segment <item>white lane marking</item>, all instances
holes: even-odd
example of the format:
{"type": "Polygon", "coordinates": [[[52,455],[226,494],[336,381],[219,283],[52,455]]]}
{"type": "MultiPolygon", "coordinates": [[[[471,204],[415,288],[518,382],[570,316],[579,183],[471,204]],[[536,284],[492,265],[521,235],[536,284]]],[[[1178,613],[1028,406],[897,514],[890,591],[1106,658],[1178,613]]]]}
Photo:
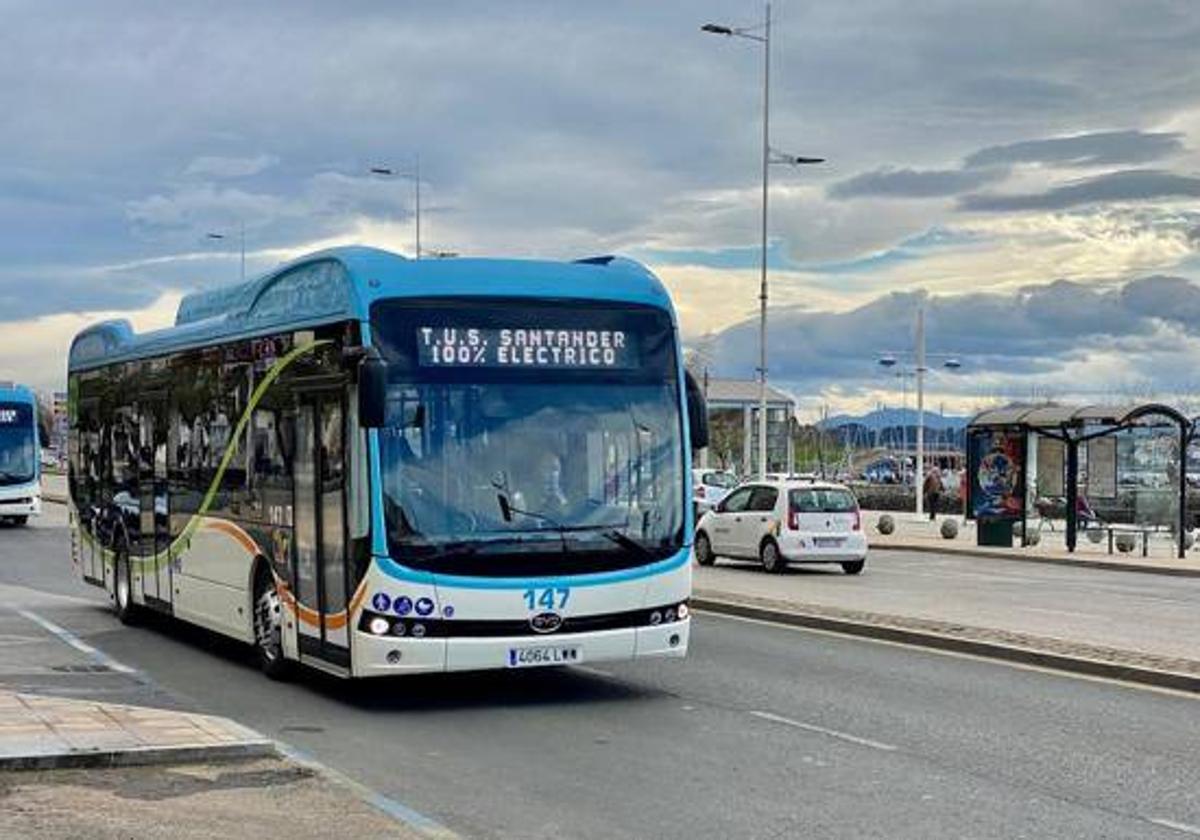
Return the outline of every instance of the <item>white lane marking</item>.
{"type": "Polygon", "coordinates": [[[1083,612],[1052,608],[1047,608],[1028,606],[1021,606],[1016,608],[1022,611],[1046,614],[1060,617],[1065,616],[1069,616],[1085,618],[1107,618],[1107,616],[1095,613],[1083,612]]]}
{"type": "Polygon", "coordinates": [[[33,612],[19,609],[18,614],[35,623],[62,641],[89,657],[96,663],[104,666],[112,671],[129,674],[137,673],[135,669],[118,661],[102,651],[88,644],[71,632],[33,612]]]}
{"type": "Polygon", "coordinates": [[[1179,832],[1195,836],[1200,836],[1200,827],[1195,826],[1171,820],[1158,818],[1148,818],[1147,821],[1156,825],[1179,832]]]}
{"type": "Polygon", "coordinates": [[[460,840],[460,836],[448,828],[398,801],[356,781],[340,771],[320,761],[308,753],[292,745],[276,740],[276,746],[286,757],[319,773],[350,790],[360,798],[392,818],[414,830],[430,840],[460,840]]]}
{"type": "MultiPolygon", "coordinates": [[[[287,743],[275,740],[278,750],[292,760],[319,770],[344,785],[361,798],[391,817],[412,828],[432,840],[457,840],[458,836],[444,826],[397,801],[356,781],[287,743]]],[[[107,666],[110,670],[137,675],[146,682],[153,684],[149,677],[137,669],[121,663],[102,651],[88,644],[66,629],[30,611],[18,610],[19,614],[40,626],[64,642],[90,657],[94,662],[107,666]]],[[[247,737],[264,738],[260,733],[233,722],[246,731],[247,737]]]]}
{"type": "Polygon", "coordinates": [[[896,751],[898,747],[880,742],[831,729],[790,719],[770,712],[754,710],[748,713],[757,718],[789,726],[810,732],[823,735],[881,751],[896,751]]]}

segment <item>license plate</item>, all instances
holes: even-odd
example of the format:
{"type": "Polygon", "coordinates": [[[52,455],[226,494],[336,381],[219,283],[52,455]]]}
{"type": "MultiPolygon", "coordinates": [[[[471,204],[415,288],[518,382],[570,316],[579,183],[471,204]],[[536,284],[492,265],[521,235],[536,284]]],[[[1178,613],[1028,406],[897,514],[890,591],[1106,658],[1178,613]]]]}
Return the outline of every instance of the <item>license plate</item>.
{"type": "Polygon", "coordinates": [[[581,661],[580,650],[578,646],[543,646],[541,647],[510,648],[508,652],[508,667],[514,668],[577,664],[581,661]]]}
{"type": "Polygon", "coordinates": [[[822,548],[841,546],[844,542],[843,538],[825,537],[816,537],[813,541],[815,547],[822,548]]]}

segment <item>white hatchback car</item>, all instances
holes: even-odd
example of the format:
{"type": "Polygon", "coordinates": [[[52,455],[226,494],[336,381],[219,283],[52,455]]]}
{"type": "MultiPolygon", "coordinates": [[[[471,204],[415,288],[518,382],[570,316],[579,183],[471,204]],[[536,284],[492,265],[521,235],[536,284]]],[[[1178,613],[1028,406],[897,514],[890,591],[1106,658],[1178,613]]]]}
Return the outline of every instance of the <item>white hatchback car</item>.
{"type": "Polygon", "coordinates": [[[703,513],[716,506],[738,483],[737,479],[732,473],[721,470],[694,470],[693,503],[697,521],[703,513]]]}
{"type": "Polygon", "coordinates": [[[759,560],[767,571],[780,572],[793,563],[837,563],[848,574],[859,574],[865,566],[868,546],[856,497],[846,486],[825,482],[788,479],[777,483],[752,482],[735,489],[699,521],[695,538],[695,557],[700,565],[712,565],[718,557],[759,560]]]}

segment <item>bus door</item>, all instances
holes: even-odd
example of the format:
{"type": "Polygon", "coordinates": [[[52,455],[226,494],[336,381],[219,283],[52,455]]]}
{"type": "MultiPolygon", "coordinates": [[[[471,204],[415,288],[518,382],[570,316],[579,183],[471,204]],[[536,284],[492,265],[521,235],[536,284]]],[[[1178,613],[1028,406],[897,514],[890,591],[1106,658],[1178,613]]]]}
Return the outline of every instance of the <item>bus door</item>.
{"type": "Polygon", "coordinates": [[[142,398],[139,407],[138,486],[140,554],[146,561],[141,579],[143,591],[147,604],[161,608],[168,608],[172,600],[171,572],[167,556],[169,544],[169,525],[167,491],[167,431],[165,394],[152,394],[142,398]]]}
{"type": "Polygon", "coordinates": [[[89,418],[78,422],[76,431],[79,450],[77,468],[74,478],[78,523],[80,534],[80,560],[84,578],[90,582],[102,585],[106,582],[99,526],[101,453],[101,433],[94,420],[99,414],[99,400],[89,399],[80,402],[79,418],[89,418]]]}
{"type": "Polygon", "coordinates": [[[294,459],[294,519],[295,551],[293,555],[295,594],[300,604],[299,645],[302,656],[319,658],[339,667],[349,666],[349,629],[347,623],[346,503],[345,410],[344,392],[340,387],[301,396],[296,415],[296,451],[294,459]]]}

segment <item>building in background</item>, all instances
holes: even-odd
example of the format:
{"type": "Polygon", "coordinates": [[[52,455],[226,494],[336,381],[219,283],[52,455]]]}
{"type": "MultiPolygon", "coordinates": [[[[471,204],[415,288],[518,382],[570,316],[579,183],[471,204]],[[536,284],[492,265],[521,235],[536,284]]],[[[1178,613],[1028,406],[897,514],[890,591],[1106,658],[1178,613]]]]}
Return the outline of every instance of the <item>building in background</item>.
{"type": "Polygon", "coordinates": [[[65,455],[67,448],[68,422],[68,395],[66,391],[57,391],[52,393],[51,404],[51,417],[49,446],[56,454],[65,455]]]}
{"type": "MultiPolygon", "coordinates": [[[[699,466],[729,469],[742,476],[758,474],[759,384],[756,380],[737,380],[706,377],[701,380],[707,401],[710,426],[710,447],[699,454],[699,466]]],[[[792,472],[794,457],[791,429],[796,407],[795,401],[785,393],[768,387],[767,400],[767,472],[792,472]]]]}

